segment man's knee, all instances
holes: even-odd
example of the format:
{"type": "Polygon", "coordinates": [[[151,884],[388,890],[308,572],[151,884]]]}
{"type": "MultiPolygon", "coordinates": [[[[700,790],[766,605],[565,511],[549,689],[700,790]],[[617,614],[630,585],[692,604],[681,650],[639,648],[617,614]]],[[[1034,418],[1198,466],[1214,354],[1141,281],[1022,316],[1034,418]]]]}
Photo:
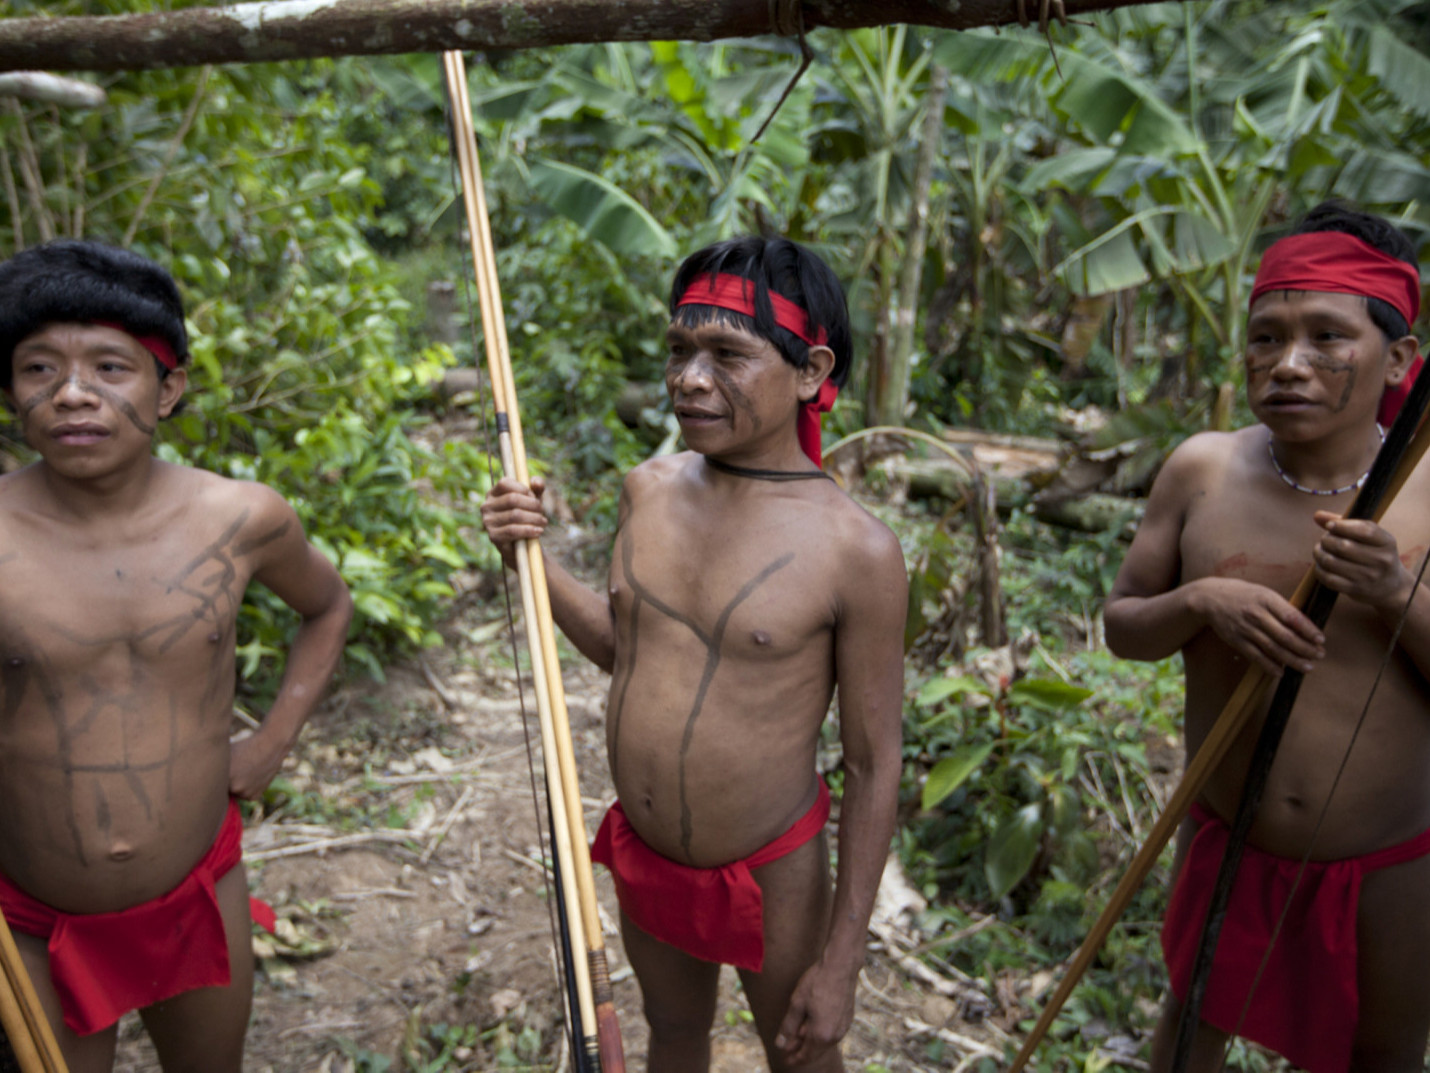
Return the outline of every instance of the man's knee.
{"type": "Polygon", "coordinates": [[[645,1018],[650,1028],[652,1036],[664,1042],[677,1043],[707,1040],[714,1023],[713,1011],[693,1004],[685,1005],[672,1003],[666,1000],[646,998],[643,1004],[645,1018]]]}

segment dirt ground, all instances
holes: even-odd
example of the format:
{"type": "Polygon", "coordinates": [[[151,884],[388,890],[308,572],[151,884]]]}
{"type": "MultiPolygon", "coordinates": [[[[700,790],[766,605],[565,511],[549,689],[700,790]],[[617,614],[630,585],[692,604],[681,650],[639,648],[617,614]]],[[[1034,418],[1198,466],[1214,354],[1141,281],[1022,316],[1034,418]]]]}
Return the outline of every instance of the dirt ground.
{"type": "MultiPolygon", "coordinates": [[[[378,1073],[567,1068],[548,901],[521,710],[504,621],[494,619],[501,602],[473,596],[459,602],[446,646],[391,672],[386,684],[352,683],[329,700],[313,721],[281,777],[287,800],[268,815],[250,818],[244,840],[250,887],[279,912],[279,935],[255,940],[261,958],[244,1073],[378,1073]]],[[[871,954],[845,1050],[851,1071],[946,1069],[1000,1042],[981,995],[951,980],[912,981],[883,942],[871,935],[871,954]],[[936,1034],[943,1038],[941,1062],[919,1064],[936,1034]]],[[[602,720],[608,679],[576,656],[565,659],[565,680],[588,828],[592,834],[613,794],[605,760],[602,720]]],[[[596,869],[618,1013],[631,1070],[643,1069],[646,1040],[639,991],[621,952],[611,879],[596,869]]],[[[748,1073],[765,1067],[734,973],[725,969],[716,1023],[713,1068],[718,1073],[748,1073]]],[[[136,1016],[123,1021],[117,1071],[139,1073],[158,1068],[136,1016]]],[[[881,912],[886,938],[898,914],[881,912]]]]}

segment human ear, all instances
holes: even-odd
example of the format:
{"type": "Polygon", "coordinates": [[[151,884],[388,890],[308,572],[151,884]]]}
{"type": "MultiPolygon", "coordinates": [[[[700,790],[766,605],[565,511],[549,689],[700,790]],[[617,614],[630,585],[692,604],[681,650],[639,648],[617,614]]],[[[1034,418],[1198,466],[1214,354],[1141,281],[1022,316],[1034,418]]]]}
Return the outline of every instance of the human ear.
{"type": "Polygon", "coordinates": [[[158,404],[158,417],[167,418],[173,411],[185,391],[187,384],[187,368],[179,367],[170,371],[159,383],[158,404]]]}
{"type": "Polygon", "coordinates": [[[817,396],[822,385],[832,372],[836,360],[832,350],[826,346],[818,345],[808,348],[806,365],[798,371],[799,375],[798,394],[801,402],[809,402],[817,396]]]}
{"type": "Polygon", "coordinates": [[[1399,385],[1405,377],[1419,352],[1419,344],[1416,337],[1407,335],[1391,343],[1388,348],[1385,381],[1387,386],[1399,385]]]}

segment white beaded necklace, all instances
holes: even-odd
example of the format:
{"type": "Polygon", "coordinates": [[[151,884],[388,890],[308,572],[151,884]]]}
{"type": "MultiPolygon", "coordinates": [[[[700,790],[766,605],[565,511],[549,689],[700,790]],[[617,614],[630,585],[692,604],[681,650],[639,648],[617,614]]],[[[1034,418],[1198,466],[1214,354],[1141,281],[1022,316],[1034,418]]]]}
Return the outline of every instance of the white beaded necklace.
{"type": "MultiPolygon", "coordinates": [[[[1310,488],[1302,485],[1284,471],[1277,459],[1274,450],[1272,437],[1268,432],[1267,447],[1268,455],[1275,472],[1286,485],[1299,492],[1319,496],[1332,496],[1360,489],[1370,474],[1370,467],[1352,483],[1333,489],[1322,489],[1310,488]]],[[[1378,422],[1375,426],[1382,446],[1385,442],[1386,430],[1378,422]]]]}

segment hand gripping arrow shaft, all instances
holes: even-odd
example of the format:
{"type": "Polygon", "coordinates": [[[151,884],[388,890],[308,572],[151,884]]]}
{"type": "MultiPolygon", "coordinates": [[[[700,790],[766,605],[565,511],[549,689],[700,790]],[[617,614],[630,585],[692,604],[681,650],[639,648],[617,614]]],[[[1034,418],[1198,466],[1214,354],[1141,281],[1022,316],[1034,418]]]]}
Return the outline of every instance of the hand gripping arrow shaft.
{"type": "MultiPolygon", "coordinates": [[[[522,540],[516,547],[518,573],[539,717],[559,875],[566,904],[580,907],[567,921],[578,993],[579,1019],[587,1035],[578,1042],[587,1068],[605,1073],[624,1073],[624,1057],[612,996],[593,879],[543,560],[537,540],[522,540]]],[[[498,283],[494,253],[462,55],[451,50],[442,56],[452,106],[453,127],[478,290],[503,471],[524,483],[530,483],[498,283]]]]}
{"type": "MultiPolygon", "coordinates": [[[[1259,667],[1248,668],[1159,817],[1076,954],[1008,1071],[1018,1073],[1023,1069],[1160,856],[1210,778],[1252,718],[1260,710],[1270,680],[1259,667]]],[[[1367,491],[1384,458],[1394,473],[1379,481],[1383,494],[1370,516],[1378,521],[1430,446],[1430,421],[1411,434],[1430,394],[1430,385],[1423,386],[1419,378],[1395,426],[1391,429],[1366,482],[1367,491]],[[1401,443],[1397,456],[1389,455],[1395,443],[1401,443]]],[[[1299,608],[1307,602],[1314,584],[1314,573],[1308,570],[1289,601],[1299,608]]]]}

